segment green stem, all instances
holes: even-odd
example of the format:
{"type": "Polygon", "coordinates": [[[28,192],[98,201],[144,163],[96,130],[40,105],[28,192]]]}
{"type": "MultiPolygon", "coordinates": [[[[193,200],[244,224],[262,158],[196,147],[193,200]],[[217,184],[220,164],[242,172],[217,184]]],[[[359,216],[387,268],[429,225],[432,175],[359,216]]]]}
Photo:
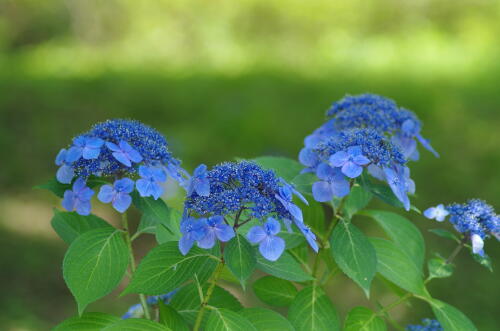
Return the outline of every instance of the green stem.
{"type": "Polygon", "coordinates": [[[222,256],[220,262],[217,266],[212,277],[212,281],[202,302],[196,318],[196,321],[194,326],[193,331],[198,331],[201,325],[202,320],[203,318],[204,312],[208,305],[208,303],[213,292],[216,284],[222,272],[224,265],[224,260],[222,256]]]}
{"type": "MultiPolygon", "coordinates": [[[[124,229],[125,239],[128,248],[130,260],[130,267],[131,275],[135,274],[136,267],[134,255],[133,253],[132,242],[131,238],[128,224],[128,220],[126,212],[125,211],[122,215],[122,225],[124,229]]],[[[144,311],[144,315],[146,319],[150,320],[151,318],[145,295],[143,294],[139,294],[140,301],[144,311]]]]}
{"type": "Polygon", "coordinates": [[[467,236],[464,235],[462,239],[459,244],[447,259],[445,263],[446,264],[450,264],[458,254],[464,246],[467,241],[467,236]]]}

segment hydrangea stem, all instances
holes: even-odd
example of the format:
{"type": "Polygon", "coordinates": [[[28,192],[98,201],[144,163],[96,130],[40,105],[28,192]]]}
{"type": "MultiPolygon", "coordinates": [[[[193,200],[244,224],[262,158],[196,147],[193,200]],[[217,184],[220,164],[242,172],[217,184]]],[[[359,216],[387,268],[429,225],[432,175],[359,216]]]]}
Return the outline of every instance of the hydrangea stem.
{"type": "MultiPolygon", "coordinates": [[[[130,269],[131,273],[132,277],[135,272],[136,268],[135,259],[132,246],[132,242],[129,229],[128,222],[128,218],[126,213],[125,211],[122,215],[122,225],[124,229],[125,236],[125,240],[128,247],[129,254],[130,260],[130,269]]],[[[143,308],[145,319],[146,317],[149,321],[151,318],[145,295],[143,294],[139,294],[140,301],[143,308]]]]}
{"type": "Polygon", "coordinates": [[[200,309],[198,312],[193,330],[194,331],[198,331],[201,325],[204,313],[214,289],[217,282],[222,272],[224,265],[224,259],[222,256],[221,259],[214,272],[212,276],[212,280],[209,288],[208,289],[206,294],[203,299],[201,304],[200,309]]]}
{"type": "Polygon", "coordinates": [[[447,259],[445,263],[446,264],[450,264],[458,254],[464,246],[467,241],[467,236],[464,235],[459,244],[447,259]]]}

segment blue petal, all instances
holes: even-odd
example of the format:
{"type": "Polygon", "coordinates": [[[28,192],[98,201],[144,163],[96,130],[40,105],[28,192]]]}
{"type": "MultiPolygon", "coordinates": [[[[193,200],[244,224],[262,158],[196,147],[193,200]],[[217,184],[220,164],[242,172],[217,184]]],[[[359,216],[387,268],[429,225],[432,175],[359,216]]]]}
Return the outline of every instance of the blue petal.
{"type": "Polygon", "coordinates": [[[267,237],[261,242],[259,246],[259,250],[263,257],[270,261],[275,261],[279,259],[285,248],[285,242],[282,238],[275,236],[270,236],[272,237],[267,237]]]}
{"type": "Polygon", "coordinates": [[[345,177],[340,178],[336,177],[332,182],[331,185],[331,189],[334,196],[337,197],[341,198],[348,195],[350,191],[350,185],[349,181],[346,180],[345,177]]]}
{"type": "Polygon", "coordinates": [[[69,190],[67,190],[64,192],[64,196],[62,202],[62,207],[66,209],[68,211],[73,211],[74,209],[74,195],[73,191],[69,190]]]}
{"type": "Polygon", "coordinates": [[[253,226],[249,231],[247,235],[247,238],[250,242],[255,244],[260,242],[266,238],[267,236],[262,226],[253,226]]]}
{"type": "Polygon", "coordinates": [[[165,182],[167,179],[167,175],[165,171],[161,168],[157,167],[153,167],[152,170],[153,179],[158,182],[165,182]]]}
{"type": "Polygon", "coordinates": [[[384,168],[384,172],[386,176],[387,181],[390,187],[395,195],[403,204],[405,210],[410,211],[410,202],[408,197],[406,193],[406,186],[404,182],[402,177],[398,175],[398,173],[392,169],[388,168],[384,168]]]}
{"type": "Polygon", "coordinates": [[[327,164],[326,163],[322,163],[320,164],[319,164],[316,170],[316,174],[318,178],[324,180],[329,181],[335,174],[336,173],[335,168],[333,168],[327,164]]]}
{"type": "Polygon", "coordinates": [[[119,192],[130,193],[133,191],[135,183],[134,182],[134,181],[128,178],[121,178],[123,179],[116,180],[113,185],[115,189],[119,192]]]}
{"type": "Polygon", "coordinates": [[[68,150],[66,154],[65,161],[69,163],[72,163],[78,160],[82,155],[82,148],[80,147],[73,146],[68,150]]]}
{"type": "Polygon", "coordinates": [[[265,231],[268,236],[275,235],[280,232],[281,228],[279,221],[269,216],[263,227],[265,231]]]}
{"type": "Polygon", "coordinates": [[[110,149],[113,152],[121,152],[121,151],[120,147],[115,144],[111,142],[106,142],[105,144],[109,150],[110,149]]]}
{"type": "Polygon", "coordinates": [[[235,233],[232,227],[226,224],[218,224],[215,229],[215,233],[218,239],[223,242],[226,242],[230,240],[234,237],[235,237],[235,233]]]}
{"type": "Polygon", "coordinates": [[[301,150],[299,154],[299,160],[302,164],[306,166],[311,167],[315,166],[318,162],[318,157],[316,153],[311,149],[306,147],[301,150]]]}
{"type": "Polygon", "coordinates": [[[128,209],[132,201],[132,199],[130,195],[122,192],[123,193],[117,193],[113,201],[113,206],[118,212],[123,213],[128,209]]]}
{"type": "Polygon", "coordinates": [[[371,164],[366,168],[368,169],[368,173],[377,179],[384,181],[386,180],[385,174],[381,167],[371,164]]]}
{"type": "Polygon", "coordinates": [[[420,134],[417,134],[416,136],[419,141],[424,147],[425,148],[431,152],[436,156],[434,157],[439,157],[439,155],[430,144],[430,143],[427,139],[423,138],[420,134]]]}
{"type": "Polygon", "coordinates": [[[57,155],[55,161],[55,163],[57,166],[61,166],[64,162],[66,157],[67,150],[63,148],[64,149],[61,149],[57,155]]]}
{"type": "Polygon", "coordinates": [[[362,150],[360,146],[356,145],[357,146],[352,146],[347,149],[347,153],[351,156],[357,156],[362,154],[362,150]]]}
{"type": "Polygon", "coordinates": [[[146,197],[151,195],[151,190],[150,185],[152,185],[152,184],[149,180],[145,179],[138,179],[136,182],[136,187],[141,197],[146,197]]]}
{"type": "Polygon", "coordinates": [[[371,162],[368,158],[363,155],[359,154],[361,155],[357,155],[353,158],[353,162],[357,164],[363,166],[361,165],[366,165],[370,163],[371,162]]]}
{"type": "Polygon", "coordinates": [[[331,188],[330,183],[329,183],[325,181],[317,181],[319,182],[315,182],[312,186],[312,191],[314,199],[319,202],[327,202],[332,200],[333,198],[333,193],[331,188]]]}
{"type": "Polygon", "coordinates": [[[206,175],[207,166],[205,164],[201,164],[194,170],[193,175],[195,177],[201,177],[206,175]]]}
{"type": "Polygon", "coordinates": [[[199,240],[198,241],[198,245],[200,248],[209,249],[215,246],[215,234],[213,230],[208,230],[210,231],[207,231],[204,237],[199,240]]]}
{"type": "Polygon", "coordinates": [[[110,203],[113,199],[116,193],[111,185],[103,185],[100,189],[100,190],[97,197],[99,201],[103,202],[104,203],[110,203]]]}
{"type": "Polygon", "coordinates": [[[72,188],[74,192],[78,192],[84,189],[86,186],[85,180],[81,178],[79,178],[73,183],[73,187],[72,188]]]}
{"type": "Polygon", "coordinates": [[[197,194],[201,196],[209,196],[210,194],[210,183],[208,179],[207,178],[199,179],[195,178],[194,181],[194,188],[197,194]]]}
{"type": "Polygon", "coordinates": [[[340,151],[333,154],[329,159],[330,164],[335,167],[340,167],[342,166],[348,161],[349,157],[348,153],[344,151],[340,151]]]}
{"type": "Polygon", "coordinates": [[[56,179],[61,183],[66,184],[70,184],[74,176],[74,170],[71,166],[63,164],[58,170],[56,174],[56,179]]]}
{"type": "Polygon", "coordinates": [[[472,234],[471,237],[471,239],[473,251],[474,254],[478,254],[482,256],[484,256],[484,252],[483,250],[484,246],[484,242],[482,238],[477,234],[472,234]]]}
{"type": "Polygon", "coordinates": [[[189,236],[184,235],[179,241],[179,248],[180,252],[184,255],[186,255],[192,247],[194,243],[194,240],[189,236]]]}
{"type": "Polygon", "coordinates": [[[342,173],[348,177],[351,178],[355,178],[362,174],[363,168],[363,167],[353,162],[349,161],[348,160],[342,167],[342,173]]]}
{"type": "Polygon", "coordinates": [[[76,211],[79,215],[86,216],[90,214],[91,209],[91,205],[90,201],[84,201],[78,200],[76,201],[75,202],[75,207],[76,211]]]}
{"type": "Polygon", "coordinates": [[[302,211],[299,207],[292,203],[288,203],[287,209],[294,218],[301,222],[303,222],[303,215],[302,211]]]}
{"type": "Polygon", "coordinates": [[[117,152],[113,152],[112,154],[115,159],[124,165],[128,167],[131,167],[131,163],[129,159],[127,154],[121,151],[117,152]]]}
{"type": "Polygon", "coordinates": [[[78,192],[78,199],[82,201],[89,201],[94,194],[94,191],[91,189],[87,187],[84,187],[83,189],[78,192]]]}

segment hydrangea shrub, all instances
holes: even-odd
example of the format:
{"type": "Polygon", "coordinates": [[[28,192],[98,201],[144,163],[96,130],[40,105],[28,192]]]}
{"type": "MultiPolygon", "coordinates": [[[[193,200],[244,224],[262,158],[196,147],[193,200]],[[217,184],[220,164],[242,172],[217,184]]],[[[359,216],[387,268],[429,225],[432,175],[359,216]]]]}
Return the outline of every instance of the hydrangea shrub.
{"type": "Polygon", "coordinates": [[[373,199],[378,199],[402,211],[421,216],[419,210],[412,202],[417,187],[410,176],[411,164],[419,159],[418,145],[439,156],[422,133],[422,123],[414,113],[381,96],[364,94],[346,97],[332,105],[326,114],[326,121],[305,139],[297,161],[279,157],[265,157],[221,163],[210,168],[202,163],[190,174],[170,152],[165,137],[152,128],[137,121],[116,119],[97,124],[88,131],[77,136],[56,155],[56,178],[39,187],[48,189],[61,198],[61,209],[55,209],[51,226],[69,246],[63,261],[63,278],[76,301],[78,314],[55,327],[57,331],[74,330],[277,330],[348,330],[382,331],[391,328],[402,330],[476,330],[472,321],[456,308],[433,296],[427,286],[429,282],[452,276],[456,257],[467,248],[478,263],[492,270],[491,262],[484,250],[484,241],[491,237],[500,239],[500,220],[493,208],[482,200],[473,199],[463,204],[451,203],[425,209],[423,216],[443,223],[447,218],[456,232],[434,228],[434,234],[457,242],[457,248],[445,259],[439,253],[426,261],[424,238],[412,222],[397,213],[367,208],[373,199]],[[359,294],[372,302],[369,307],[355,306],[344,316],[339,315],[326,287],[342,272],[359,287],[359,294]],[[88,312],[87,306],[119,288],[124,283],[121,295],[137,295],[137,302],[120,317],[105,313],[88,312]],[[427,302],[435,315],[432,319],[424,318],[421,323],[404,327],[391,315],[393,308],[413,299],[427,302]],[[183,210],[177,210],[162,200],[168,177],[178,183],[184,193],[183,210]],[[157,243],[137,264],[133,244],[139,236],[153,234],[157,243]],[[121,226],[116,227],[91,212],[97,202],[109,205],[121,218],[121,226]],[[384,305],[370,295],[374,281],[384,284],[399,297],[384,305]],[[368,237],[360,225],[369,220],[383,231],[383,237],[368,237]],[[127,213],[132,208],[142,216],[135,232],[130,228],[127,213]],[[255,307],[243,307],[249,295],[255,295],[260,303],[255,307]]]}

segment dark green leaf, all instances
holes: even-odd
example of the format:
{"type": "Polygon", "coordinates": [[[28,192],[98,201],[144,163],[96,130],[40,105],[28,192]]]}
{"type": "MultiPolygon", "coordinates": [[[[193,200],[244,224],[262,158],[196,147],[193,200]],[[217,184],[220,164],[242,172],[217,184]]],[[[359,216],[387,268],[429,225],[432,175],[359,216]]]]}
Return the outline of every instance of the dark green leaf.
{"type": "Polygon", "coordinates": [[[282,255],[277,261],[273,262],[269,261],[264,258],[259,254],[257,254],[257,268],[271,275],[284,279],[299,282],[300,282],[314,279],[302,269],[300,265],[290,254],[285,251],[282,255]]]}
{"type": "Polygon", "coordinates": [[[55,177],[43,184],[35,186],[34,188],[37,189],[45,189],[50,191],[60,198],[63,198],[65,190],[71,189],[71,185],[69,184],[65,184],[59,183],[55,177]]]}
{"type": "Polygon", "coordinates": [[[477,262],[481,265],[486,268],[491,272],[493,272],[493,268],[491,260],[489,256],[485,254],[482,256],[478,254],[474,254],[471,249],[471,253],[475,261],[477,262]]]}
{"type": "Polygon", "coordinates": [[[364,291],[367,296],[369,296],[370,286],[377,269],[377,256],[373,247],[367,237],[351,223],[340,221],[336,226],[330,240],[331,251],[335,261],[342,271],[359,285],[364,291]]]}
{"type": "Polygon", "coordinates": [[[450,239],[457,242],[460,242],[460,240],[456,235],[451,232],[447,230],[441,229],[431,229],[428,231],[443,238],[450,239]]]}
{"type": "MultiPolygon", "coordinates": [[[[181,288],[171,300],[170,305],[190,324],[194,324],[198,312],[201,304],[199,293],[196,284],[192,283],[181,288]]],[[[238,311],[243,308],[241,304],[231,293],[220,287],[216,286],[213,291],[208,303],[211,306],[228,309],[234,311],[238,311]]],[[[203,286],[203,291],[205,294],[209,285],[207,284],[203,286]]],[[[205,314],[202,324],[202,326],[205,324],[208,314],[205,314]]]]}
{"type": "Polygon", "coordinates": [[[301,209],[303,213],[304,222],[311,227],[316,234],[321,235],[325,232],[325,215],[324,210],[322,204],[311,199],[309,202],[309,206],[305,205],[302,201],[298,201],[297,204],[301,209]]]}
{"type": "Polygon", "coordinates": [[[164,304],[160,299],[158,307],[159,309],[159,322],[164,325],[168,326],[171,330],[180,331],[189,331],[189,328],[186,322],[183,318],[174,308],[169,305],[164,304]]]}
{"type": "Polygon", "coordinates": [[[111,228],[113,227],[101,218],[94,215],[83,216],[78,214],[75,212],[62,212],[54,208],[54,215],[51,221],[51,225],[56,232],[66,243],[70,244],[80,235],[90,230],[98,228],[111,228]]]}
{"type": "Polygon", "coordinates": [[[425,294],[424,286],[421,272],[405,253],[392,242],[384,239],[376,238],[369,238],[376,251],[378,262],[377,267],[377,271],[386,278],[400,287],[412,293],[423,295],[425,294]]]}
{"type": "Polygon", "coordinates": [[[122,320],[104,328],[102,331],[161,331],[173,331],[166,326],[146,319],[131,318],[129,319],[122,320]]]}
{"type": "Polygon", "coordinates": [[[280,177],[282,177],[285,181],[290,182],[297,176],[304,167],[297,161],[289,158],[281,157],[264,156],[253,159],[254,163],[255,162],[265,169],[269,169],[274,170],[276,174],[280,177]]]}
{"type": "Polygon", "coordinates": [[[283,306],[285,307],[290,305],[298,291],[294,285],[289,281],[271,276],[266,276],[257,280],[253,285],[253,289],[256,295],[260,300],[269,305],[274,306],[283,306]]]}
{"type": "Polygon", "coordinates": [[[413,261],[419,270],[422,270],[425,254],[425,245],[423,237],[421,233],[413,223],[407,219],[395,213],[376,210],[367,210],[360,213],[372,218],[383,228],[386,233],[401,250],[407,254],[411,261],[413,261]]]}
{"type": "Polygon", "coordinates": [[[434,299],[428,300],[436,317],[439,321],[443,328],[447,331],[478,331],[474,325],[464,314],[454,307],[441,301],[434,299]]]}
{"type": "Polygon", "coordinates": [[[76,316],[68,319],[64,321],[53,329],[52,331],[100,331],[105,327],[121,320],[119,317],[113,316],[108,314],[91,312],[92,313],[85,313],[80,317],[76,316]]]}
{"type": "Polygon", "coordinates": [[[229,310],[221,308],[215,308],[211,310],[210,315],[207,322],[206,329],[208,331],[239,331],[243,330],[248,331],[258,331],[245,317],[239,314],[229,310]]]}
{"type": "Polygon", "coordinates": [[[432,278],[445,278],[450,277],[453,273],[454,269],[454,265],[452,264],[447,264],[445,260],[441,258],[437,257],[433,258],[428,261],[428,265],[429,277],[432,278]]]}
{"type": "Polygon", "coordinates": [[[238,313],[243,316],[254,326],[257,331],[295,331],[294,327],[290,323],[288,320],[278,313],[271,310],[258,307],[260,308],[245,308],[238,313]]]}
{"type": "Polygon", "coordinates": [[[305,288],[298,293],[294,299],[288,311],[288,319],[297,331],[331,331],[340,330],[340,327],[337,313],[330,300],[320,288],[316,286],[311,286],[305,288]]]}
{"type": "Polygon", "coordinates": [[[372,198],[372,193],[359,185],[356,185],[352,187],[351,191],[347,197],[344,206],[344,214],[347,219],[351,219],[354,214],[360,210],[364,209],[368,205],[372,198]]]}
{"type": "Polygon", "coordinates": [[[386,331],[387,329],[386,325],[383,319],[379,317],[371,310],[367,308],[363,307],[354,307],[348,314],[345,321],[344,326],[344,331],[386,331]]]}
{"type": "Polygon", "coordinates": [[[236,235],[227,245],[224,250],[224,258],[226,263],[228,267],[231,271],[240,281],[243,285],[248,278],[252,273],[255,268],[257,262],[256,259],[256,253],[252,246],[248,242],[244,237],[240,235],[236,235]]]}
{"type": "Polygon", "coordinates": [[[289,232],[285,229],[281,229],[283,230],[277,235],[280,237],[284,239],[285,241],[285,246],[287,249],[291,249],[296,247],[302,244],[306,241],[303,234],[299,232],[296,228],[292,228],[293,232],[289,232]]]}
{"type": "Polygon", "coordinates": [[[143,214],[148,216],[146,225],[149,226],[153,224],[162,224],[169,230],[174,234],[178,234],[179,230],[179,212],[169,208],[162,199],[155,199],[151,197],[142,197],[135,191],[131,194],[132,196],[134,205],[140,210],[143,214]]]}
{"type": "Polygon", "coordinates": [[[180,253],[177,242],[167,242],[151,250],[143,259],[137,269],[129,285],[123,293],[142,293],[150,295],[158,295],[172,291],[196,274],[201,283],[210,277],[218,262],[218,259],[208,251],[195,247],[185,256],[180,253]]]}
{"type": "Polygon", "coordinates": [[[77,301],[80,315],[87,305],[108,294],[120,283],[127,268],[129,260],[128,249],[120,231],[112,228],[100,228],[86,232],[73,241],[65,255],[63,263],[63,275],[67,285],[77,301]]]}

